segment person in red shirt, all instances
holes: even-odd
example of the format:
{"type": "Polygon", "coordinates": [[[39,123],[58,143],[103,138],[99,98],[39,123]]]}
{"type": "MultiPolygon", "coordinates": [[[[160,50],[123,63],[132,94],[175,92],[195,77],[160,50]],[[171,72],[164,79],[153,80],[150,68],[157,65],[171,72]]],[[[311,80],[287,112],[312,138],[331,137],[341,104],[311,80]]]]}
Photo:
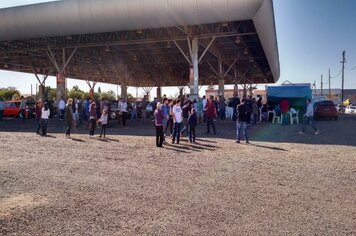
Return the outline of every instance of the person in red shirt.
{"type": "Polygon", "coordinates": [[[214,122],[214,120],[217,116],[217,112],[215,104],[212,97],[209,97],[206,105],[205,110],[207,121],[207,130],[206,134],[209,134],[210,132],[210,125],[211,125],[213,129],[214,135],[216,135],[216,130],[214,122]]]}
{"type": "Polygon", "coordinates": [[[280,103],[281,117],[282,121],[282,125],[284,125],[288,124],[288,122],[287,117],[288,119],[289,104],[288,100],[285,98],[283,98],[280,103]]]}

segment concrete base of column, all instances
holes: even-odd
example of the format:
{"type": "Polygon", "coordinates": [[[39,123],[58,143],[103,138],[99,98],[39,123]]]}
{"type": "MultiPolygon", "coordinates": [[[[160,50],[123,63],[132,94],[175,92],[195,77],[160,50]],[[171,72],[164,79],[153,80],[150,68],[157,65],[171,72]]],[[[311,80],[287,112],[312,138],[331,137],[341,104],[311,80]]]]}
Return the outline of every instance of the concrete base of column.
{"type": "Polygon", "coordinates": [[[121,86],[121,98],[127,99],[127,85],[123,84],[121,86]]]}
{"type": "Polygon", "coordinates": [[[224,80],[222,79],[219,80],[219,84],[218,95],[220,96],[224,96],[225,87],[224,80]]]}
{"type": "Polygon", "coordinates": [[[45,90],[45,86],[43,85],[39,85],[39,86],[38,90],[39,89],[38,95],[40,95],[37,97],[43,101],[47,99],[46,97],[45,90]]]}
{"type": "Polygon", "coordinates": [[[162,95],[162,88],[161,87],[157,87],[157,98],[160,102],[161,101],[162,95]]]}
{"type": "Polygon", "coordinates": [[[64,98],[66,96],[65,83],[66,85],[65,81],[66,79],[64,75],[65,74],[59,73],[57,75],[57,87],[56,92],[57,98],[58,100],[62,98],[62,97],[64,98]]]}

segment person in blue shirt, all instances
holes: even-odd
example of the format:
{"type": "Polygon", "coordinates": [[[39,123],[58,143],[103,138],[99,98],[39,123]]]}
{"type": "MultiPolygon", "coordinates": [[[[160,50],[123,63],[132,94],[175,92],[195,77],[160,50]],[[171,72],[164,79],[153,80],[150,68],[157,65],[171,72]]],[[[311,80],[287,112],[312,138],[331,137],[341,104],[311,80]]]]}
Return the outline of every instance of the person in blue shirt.
{"type": "Polygon", "coordinates": [[[163,123],[163,130],[166,130],[167,125],[169,117],[170,112],[170,108],[168,104],[168,99],[166,98],[163,99],[163,104],[161,109],[164,116],[163,123]]]}
{"type": "Polygon", "coordinates": [[[188,119],[189,127],[189,137],[190,143],[195,143],[196,138],[196,134],[197,120],[198,122],[197,117],[196,110],[194,107],[191,111],[191,113],[188,119]]]}
{"type": "Polygon", "coordinates": [[[0,97],[0,121],[4,120],[3,119],[4,109],[4,104],[3,99],[4,98],[0,97]]]}

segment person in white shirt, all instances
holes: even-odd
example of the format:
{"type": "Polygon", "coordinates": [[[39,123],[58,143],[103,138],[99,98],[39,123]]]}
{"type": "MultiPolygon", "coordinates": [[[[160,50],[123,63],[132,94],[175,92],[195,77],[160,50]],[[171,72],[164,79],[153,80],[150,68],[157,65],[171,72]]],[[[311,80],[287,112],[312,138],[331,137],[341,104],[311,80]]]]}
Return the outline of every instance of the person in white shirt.
{"type": "Polygon", "coordinates": [[[177,144],[179,144],[180,139],[181,127],[183,118],[182,113],[183,112],[181,107],[181,103],[180,99],[177,99],[176,101],[176,105],[173,106],[172,115],[173,115],[174,131],[173,135],[172,144],[176,143],[175,142],[176,137],[177,139],[177,144]]]}
{"type": "MultiPolygon", "coordinates": [[[[123,126],[126,126],[126,120],[127,108],[127,104],[124,98],[121,98],[121,99],[118,104],[119,116],[121,116],[123,126]]],[[[120,120],[120,117],[119,118],[120,120]]]]}
{"type": "Polygon", "coordinates": [[[64,100],[62,96],[60,102],[59,100],[58,108],[60,112],[60,120],[63,120],[64,118],[65,113],[65,109],[66,105],[64,100]]]}
{"type": "Polygon", "coordinates": [[[50,110],[47,102],[45,102],[42,109],[41,118],[41,124],[42,132],[42,136],[46,136],[47,134],[47,129],[48,121],[50,114],[50,110]]]}
{"type": "Polygon", "coordinates": [[[103,109],[102,114],[100,118],[100,119],[96,122],[101,123],[101,132],[99,137],[101,138],[103,134],[103,139],[105,139],[106,134],[106,130],[108,122],[108,113],[106,109],[103,109]]]}
{"type": "Polygon", "coordinates": [[[314,133],[315,135],[319,134],[319,130],[316,127],[314,123],[314,111],[313,104],[312,104],[310,99],[307,99],[307,110],[305,114],[304,115],[302,130],[298,133],[303,134],[304,134],[306,126],[306,125],[310,124],[313,129],[314,129],[314,133]]]}

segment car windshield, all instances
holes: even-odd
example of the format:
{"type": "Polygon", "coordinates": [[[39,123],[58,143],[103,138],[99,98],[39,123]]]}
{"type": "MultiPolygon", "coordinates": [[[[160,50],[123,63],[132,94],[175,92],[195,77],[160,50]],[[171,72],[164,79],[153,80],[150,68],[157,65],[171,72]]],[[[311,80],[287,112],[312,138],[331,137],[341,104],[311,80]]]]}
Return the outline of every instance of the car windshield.
{"type": "Polygon", "coordinates": [[[319,101],[319,106],[335,106],[333,102],[331,101],[321,101],[320,103],[319,101]]]}

